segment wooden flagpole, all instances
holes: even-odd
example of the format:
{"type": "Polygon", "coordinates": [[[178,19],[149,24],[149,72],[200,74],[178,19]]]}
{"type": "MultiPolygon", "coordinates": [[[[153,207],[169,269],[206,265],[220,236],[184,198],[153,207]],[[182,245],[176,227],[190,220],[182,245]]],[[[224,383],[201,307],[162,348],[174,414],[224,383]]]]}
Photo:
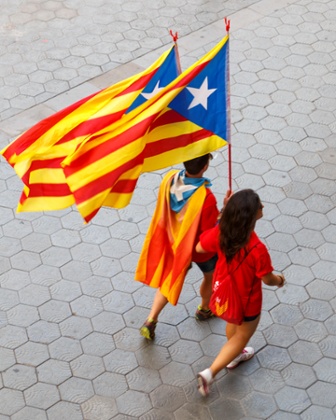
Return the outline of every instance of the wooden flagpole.
{"type": "Polygon", "coordinates": [[[173,40],[176,50],[177,63],[178,69],[178,73],[181,74],[182,72],[180,58],[177,41],[178,39],[178,34],[179,33],[175,32],[175,35],[171,29],[169,32],[173,40]]]}

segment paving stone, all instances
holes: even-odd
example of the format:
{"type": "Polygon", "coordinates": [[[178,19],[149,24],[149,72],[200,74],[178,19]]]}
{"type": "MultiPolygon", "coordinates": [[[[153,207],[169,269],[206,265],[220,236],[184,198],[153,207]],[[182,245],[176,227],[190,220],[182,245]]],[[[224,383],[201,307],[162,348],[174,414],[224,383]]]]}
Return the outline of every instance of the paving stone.
{"type": "Polygon", "coordinates": [[[71,416],[71,419],[76,420],[81,420],[83,419],[82,412],[79,405],[72,403],[64,401],[60,401],[46,411],[48,416],[48,420],[57,420],[61,418],[66,418],[67,416],[71,416]]]}
{"type": "Polygon", "coordinates": [[[316,382],[316,377],[314,372],[312,368],[308,366],[303,366],[297,363],[292,363],[284,369],[281,373],[284,380],[286,384],[298,388],[307,389],[311,385],[316,382]]]}
{"type": "Polygon", "coordinates": [[[47,416],[44,410],[26,406],[21,410],[14,414],[12,417],[13,420],[21,420],[26,419],[33,418],[36,420],[47,420],[47,416]]]}
{"type": "Polygon", "coordinates": [[[46,361],[49,357],[47,346],[44,344],[28,342],[15,349],[15,355],[18,363],[26,365],[30,365],[35,367],[46,361]]]}
{"type": "Polygon", "coordinates": [[[60,396],[56,386],[44,383],[38,383],[24,391],[24,397],[28,405],[34,407],[46,410],[60,400],[60,396]]]}
{"type": "Polygon", "coordinates": [[[115,400],[108,398],[95,395],[90,399],[82,404],[81,407],[84,415],[86,419],[91,420],[109,420],[113,416],[117,414],[118,412],[115,400]]]}
{"type": "Polygon", "coordinates": [[[311,405],[306,391],[296,388],[290,386],[286,386],[275,394],[275,399],[280,409],[287,411],[291,413],[300,413],[311,405]]]}
{"type": "Polygon", "coordinates": [[[94,392],[91,381],[84,379],[73,377],[64,382],[59,386],[59,390],[62,400],[68,401],[73,403],[77,403],[81,404],[93,396],[94,392]]]}
{"type": "Polygon", "coordinates": [[[137,391],[129,390],[122,395],[116,399],[116,401],[119,412],[125,414],[133,416],[140,416],[150,409],[152,406],[148,395],[142,393],[137,391]]]}
{"type": "Polygon", "coordinates": [[[54,360],[50,359],[37,367],[37,373],[39,381],[55,385],[59,385],[60,384],[73,375],[70,369],[69,363],[64,361],[54,360]]]}
{"type": "Polygon", "coordinates": [[[25,404],[22,392],[15,390],[13,390],[4,388],[0,390],[0,407],[1,413],[6,416],[7,415],[9,416],[13,414],[17,411],[23,408],[25,404]]]}

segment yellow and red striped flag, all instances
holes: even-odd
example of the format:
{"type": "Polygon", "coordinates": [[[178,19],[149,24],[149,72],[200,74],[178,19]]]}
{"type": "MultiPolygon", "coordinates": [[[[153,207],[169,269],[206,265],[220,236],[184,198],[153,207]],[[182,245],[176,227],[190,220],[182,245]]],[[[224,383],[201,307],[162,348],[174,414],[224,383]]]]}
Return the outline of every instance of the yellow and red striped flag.
{"type": "Polygon", "coordinates": [[[152,287],[159,288],[161,292],[168,300],[171,304],[176,305],[184,282],[185,276],[190,265],[197,232],[202,211],[203,204],[207,193],[204,184],[193,193],[183,208],[183,216],[181,219],[181,213],[176,213],[170,209],[170,193],[171,183],[174,175],[180,171],[173,170],[166,175],[161,183],[156,207],[147,233],[139,259],[135,274],[135,279],[152,287]]]}
{"type": "Polygon", "coordinates": [[[120,119],[125,113],[134,109],[143,103],[151,96],[174,80],[178,74],[179,64],[177,60],[176,47],[174,46],[147,69],[140,73],[81,100],[41,121],[21,135],[0,152],[14,168],[16,172],[23,182],[24,186],[18,207],[18,211],[38,211],[63,209],[72,205],[76,201],[67,183],[61,164],[65,158],[75,152],[78,146],[89,136],[120,119]]]}
{"type": "Polygon", "coordinates": [[[90,221],[102,206],[124,207],[129,203],[138,178],[141,172],[151,171],[170,166],[215,150],[225,145],[229,130],[228,103],[228,36],[227,36],[201,59],[180,75],[152,98],[127,114],[122,118],[87,138],[74,153],[66,158],[62,163],[67,182],[74,196],[78,210],[86,221],[90,221]]]}

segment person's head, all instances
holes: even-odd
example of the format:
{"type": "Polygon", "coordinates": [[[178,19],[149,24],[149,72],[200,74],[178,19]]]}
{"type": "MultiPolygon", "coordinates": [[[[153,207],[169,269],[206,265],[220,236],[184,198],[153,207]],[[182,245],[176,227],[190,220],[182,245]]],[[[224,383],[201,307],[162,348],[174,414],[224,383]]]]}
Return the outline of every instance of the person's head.
{"type": "Polygon", "coordinates": [[[209,165],[209,161],[213,158],[211,153],[207,153],[207,154],[201,156],[184,162],[183,164],[185,168],[187,174],[195,176],[196,175],[201,175],[207,170],[209,165]]]}
{"type": "Polygon", "coordinates": [[[225,206],[219,223],[220,233],[220,247],[225,256],[229,262],[237,252],[246,245],[255,226],[257,220],[263,216],[262,212],[263,206],[257,193],[251,189],[244,189],[232,195],[225,206]]]}

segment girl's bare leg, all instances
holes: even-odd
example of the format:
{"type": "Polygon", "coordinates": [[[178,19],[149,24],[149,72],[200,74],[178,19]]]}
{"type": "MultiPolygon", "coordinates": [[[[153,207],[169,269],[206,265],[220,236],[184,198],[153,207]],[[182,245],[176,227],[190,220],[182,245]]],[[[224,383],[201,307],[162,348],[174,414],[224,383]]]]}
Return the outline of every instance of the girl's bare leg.
{"type": "Polygon", "coordinates": [[[148,318],[154,321],[157,321],[159,315],[162,310],[166,305],[168,302],[167,298],[160,292],[160,289],[158,289],[155,295],[151,310],[149,315],[148,318]]]}
{"type": "Polygon", "coordinates": [[[202,282],[200,286],[201,304],[202,309],[207,310],[209,309],[209,304],[212,292],[212,286],[213,272],[203,273],[204,277],[202,282]]]}
{"type": "Polygon", "coordinates": [[[245,322],[240,326],[232,324],[227,324],[226,331],[228,340],[222,348],[219,353],[210,367],[211,372],[213,377],[220,371],[226,367],[231,361],[241,353],[248,342],[253,335],[257,328],[260,319],[260,315],[255,321],[245,322]]]}

